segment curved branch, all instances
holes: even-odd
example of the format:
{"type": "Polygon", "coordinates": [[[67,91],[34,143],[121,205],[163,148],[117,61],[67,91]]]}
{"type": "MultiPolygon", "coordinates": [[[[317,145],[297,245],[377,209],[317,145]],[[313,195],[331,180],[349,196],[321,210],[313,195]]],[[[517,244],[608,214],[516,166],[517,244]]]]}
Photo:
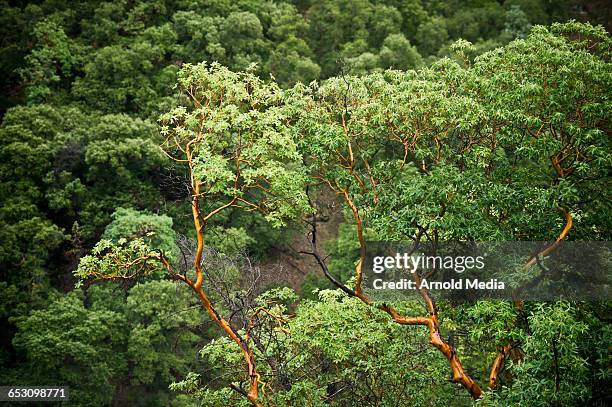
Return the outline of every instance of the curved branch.
{"type": "MultiPolygon", "coordinates": [[[[573,225],[573,219],[570,211],[563,208],[562,209],[566,221],[565,226],[553,244],[549,246],[529,259],[523,268],[528,268],[535,264],[540,265],[540,259],[547,256],[555,250],[568,235],[573,225]]],[[[505,365],[505,361],[510,351],[520,344],[510,339],[507,344],[500,349],[491,367],[491,371],[489,377],[489,386],[493,391],[498,387],[499,381],[499,374],[505,365]]],[[[523,310],[524,305],[524,301],[521,297],[522,292],[527,288],[536,284],[545,276],[543,271],[535,279],[520,286],[513,290],[512,295],[518,319],[523,310]]]]}
{"type": "MultiPolygon", "coordinates": [[[[434,302],[427,290],[421,287],[421,279],[418,273],[413,274],[417,286],[429,312],[429,316],[423,316],[409,317],[401,315],[397,310],[387,304],[376,305],[377,308],[389,314],[396,323],[403,325],[418,325],[427,326],[429,330],[430,343],[442,353],[448,361],[453,375],[453,381],[462,385],[470,394],[473,399],[478,399],[483,395],[480,387],[469,375],[465,370],[453,346],[443,339],[441,334],[437,312],[434,302]]],[[[311,226],[313,235],[311,242],[313,249],[312,253],[306,253],[314,256],[327,278],[338,287],[350,296],[355,296],[368,305],[373,305],[361,288],[362,268],[366,255],[366,245],[363,233],[363,225],[357,208],[350,198],[345,188],[341,191],[354,216],[357,227],[358,237],[360,244],[360,258],[356,267],[357,282],[355,292],[349,289],[335,279],[329,272],[325,263],[316,253],[316,224],[316,218],[311,226]]],[[[419,230],[418,239],[424,233],[424,229],[419,230]]]]}
{"type": "Polygon", "coordinates": [[[355,268],[356,276],[356,282],[355,295],[357,296],[365,302],[369,304],[371,302],[363,292],[361,287],[362,281],[362,269],[366,256],[366,244],[363,232],[363,224],[358,209],[349,196],[347,189],[342,189],[342,193],[354,216],[357,227],[358,238],[360,245],[360,257],[355,268]]]}

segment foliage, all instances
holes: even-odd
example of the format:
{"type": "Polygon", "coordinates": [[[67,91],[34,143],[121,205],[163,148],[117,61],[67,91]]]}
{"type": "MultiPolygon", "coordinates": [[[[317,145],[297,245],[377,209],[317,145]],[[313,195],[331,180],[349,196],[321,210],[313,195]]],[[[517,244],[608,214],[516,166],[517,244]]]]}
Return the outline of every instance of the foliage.
{"type": "MultiPolygon", "coordinates": [[[[192,405],[196,402],[167,388],[196,394],[207,405],[238,405],[245,400],[211,372],[223,372],[239,384],[246,376],[235,345],[217,337],[219,332],[199,323],[201,315],[188,293],[160,279],[160,250],[174,265],[189,254],[192,235],[189,176],[158,148],[171,133],[185,141],[202,129],[206,135],[195,148],[195,174],[206,192],[200,203],[203,210],[214,210],[235,197],[240,204],[212,218],[206,227],[206,244],[228,259],[248,254],[270,265],[303,230],[287,219],[312,217],[303,185],[308,184],[310,199],[323,199],[326,186],[347,191],[363,219],[366,238],[393,240],[413,237],[420,227],[436,231],[440,239],[495,240],[555,240],[571,213],[574,222],[568,238],[579,240],[610,240],[610,38],[603,28],[579,23],[554,24],[572,18],[609,23],[610,11],[597,2],[527,0],[491,1],[360,0],[356,1],[83,1],[0,1],[0,331],[0,381],[17,384],[65,383],[71,386],[71,398],[79,405],[192,405]],[[73,288],[76,277],[122,280],[121,287],[95,283],[82,292],[73,288]],[[348,147],[353,142],[357,164],[347,172],[348,147]],[[205,361],[191,356],[205,343],[205,361]],[[239,150],[243,156],[238,168],[230,157],[239,150]],[[119,271],[115,262],[134,263],[119,271]],[[155,122],[162,114],[162,133],[155,122]]],[[[330,288],[311,267],[300,300],[284,291],[271,293],[258,305],[287,320],[288,336],[272,316],[255,318],[272,331],[264,352],[255,350],[268,394],[276,405],[389,405],[401,394],[409,405],[468,403],[464,393],[448,384],[447,364],[426,345],[420,328],[398,327],[381,314],[333,291],[311,291],[330,288]],[[264,356],[277,358],[285,370],[275,371],[264,356]]],[[[444,331],[468,330],[478,349],[458,344],[458,351],[478,380],[485,380],[491,360],[508,339],[522,342],[523,360],[508,359],[500,390],[488,392],[482,403],[551,405],[606,404],[610,379],[608,304],[561,303],[525,305],[526,326],[516,324],[511,304],[482,302],[475,304],[440,304],[444,331]]],[[[337,235],[324,242],[329,270],[343,282],[351,281],[360,250],[350,208],[337,235]]],[[[235,267],[226,286],[239,301],[245,276],[235,267]]],[[[416,304],[394,304],[403,312],[420,314],[416,304]]],[[[166,154],[180,151],[165,145],[166,154]]]]}
{"type": "Polygon", "coordinates": [[[184,372],[196,366],[188,356],[190,351],[199,340],[201,333],[191,332],[185,328],[196,326],[199,322],[198,312],[190,304],[189,296],[170,282],[155,281],[137,285],[130,289],[125,298],[123,293],[111,286],[93,286],[85,299],[76,292],[61,296],[56,295],[47,308],[33,312],[28,316],[15,320],[18,330],[13,341],[16,349],[26,357],[27,362],[15,370],[4,372],[3,381],[9,382],[17,380],[25,384],[60,383],[70,386],[70,396],[72,401],[79,404],[100,405],[111,403],[114,392],[120,390],[126,402],[135,405],[165,405],[163,400],[169,398],[163,390],[164,384],[174,379],[177,372],[184,372]]]}
{"type": "Polygon", "coordinates": [[[280,88],[273,83],[267,84],[255,76],[251,70],[241,73],[234,73],[214,62],[209,68],[205,62],[198,65],[186,64],[179,74],[179,84],[189,96],[191,107],[180,106],[160,117],[162,135],[166,137],[165,145],[171,155],[186,152],[192,176],[207,199],[230,200],[226,206],[243,207],[248,210],[257,209],[264,213],[266,220],[274,226],[282,226],[286,218],[294,217],[307,210],[302,185],[304,176],[300,167],[300,157],[296,146],[283,123],[282,99],[283,95],[280,88]],[[176,146],[187,146],[185,150],[176,151],[176,146]]]}
{"type": "MultiPolygon", "coordinates": [[[[454,405],[470,405],[467,397],[456,398],[448,381],[444,364],[428,346],[426,336],[423,331],[413,331],[409,333],[379,312],[367,307],[355,299],[346,298],[340,291],[325,290],[319,292],[319,299],[312,301],[302,301],[286,328],[289,333],[277,329],[266,344],[267,354],[262,356],[281,361],[276,372],[265,366],[264,375],[268,378],[267,388],[286,388],[271,395],[271,402],[279,406],[294,406],[353,405],[414,406],[449,403],[452,398],[454,405]],[[433,394],[425,393],[421,390],[425,385],[433,394]],[[283,385],[283,379],[289,380],[290,386],[283,385]]],[[[218,388],[214,380],[204,385],[195,375],[191,374],[183,382],[173,384],[173,388],[191,393],[205,405],[222,406],[229,400],[240,406],[240,395],[229,393],[225,388],[218,388]]],[[[220,373],[230,374],[239,370],[236,365],[240,363],[240,357],[226,340],[216,340],[202,348],[202,356],[220,373]]],[[[416,312],[417,306],[413,304],[404,304],[406,312],[416,312]]],[[[274,307],[270,310],[277,315],[286,313],[286,309],[274,307]]],[[[265,298],[278,298],[278,292],[264,293],[265,298]]]]}
{"type": "Polygon", "coordinates": [[[139,238],[143,238],[147,244],[160,250],[170,259],[178,255],[178,249],[176,246],[176,235],[172,228],[173,224],[172,218],[165,215],[157,215],[140,212],[133,209],[119,208],[111,215],[113,220],[106,228],[101,238],[117,242],[122,238],[129,240],[133,240],[139,238]]]}
{"type": "MultiPolygon", "coordinates": [[[[120,353],[116,352],[118,345],[125,337],[125,332],[122,327],[124,320],[120,314],[107,310],[102,310],[95,312],[87,311],[75,292],[62,297],[51,303],[48,308],[36,311],[17,322],[18,332],[13,341],[17,350],[27,354],[27,367],[25,366],[31,384],[50,381],[71,384],[71,398],[78,402],[89,404],[103,404],[111,401],[113,387],[111,379],[126,368],[126,362],[120,353]]],[[[26,379],[18,375],[20,381],[26,379]]]]}

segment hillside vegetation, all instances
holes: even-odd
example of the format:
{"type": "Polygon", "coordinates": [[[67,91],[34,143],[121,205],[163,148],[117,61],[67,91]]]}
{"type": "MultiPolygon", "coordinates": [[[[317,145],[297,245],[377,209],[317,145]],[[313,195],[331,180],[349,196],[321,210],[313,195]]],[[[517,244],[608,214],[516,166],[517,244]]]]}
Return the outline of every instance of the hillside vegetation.
{"type": "MultiPolygon", "coordinates": [[[[213,0],[87,1],[0,1],[0,332],[0,385],[69,385],[71,406],[374,406],[507,405],[544,406],[610,405],[611,352],[610,301],[522,301],[446,301],[423,289],[417,301],[378,302],[363,291],[362,277],[369,241],[414,241],[437,245],[444,241],[612,241],[611,38],[605,27],[611,21],[605,2],[525,0],[491,1],[382,0],[296,1],[213,0]],[[285,269],[293,267],[300,277],[288,281],[285,269]]],[[[552,244],[533,257],[528,252],[520,266],[509,264],[506,276],[518,293],[533,279],[553,282],[562,279],[539,262],[557,247],[552,244]]],[[[572,276],[610,283],[610,259],[589,259],[602,274],[572,276]]]]}

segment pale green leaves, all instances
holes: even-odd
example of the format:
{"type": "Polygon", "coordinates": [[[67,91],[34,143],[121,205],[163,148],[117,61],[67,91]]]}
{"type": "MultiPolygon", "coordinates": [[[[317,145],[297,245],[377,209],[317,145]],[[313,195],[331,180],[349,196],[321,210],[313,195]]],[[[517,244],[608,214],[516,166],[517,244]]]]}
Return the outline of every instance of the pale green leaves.
{"type": "Polygon", "coordinates": [[[149,275],[160,268],[160,265],[156,259],[160,254],[152,251],[142,238],[138,238],[129,242],[125,239],[120,239],[116,244],[109,240],[103,239],[96,244],[92,250],[92,254],[81,258],[78,268],[74,271],[74,275],[80,279],[78,286],[88,280],[116,280],[136,278],[149,275]]]}
{"type": "Polygon", "coordinates": [[[208,192],[212,194],[222,192],[228,195],[231,195],[236,192],[233,187],[233,181],[235,177],[234,173],[230,168],[230,163],[228,159],[218,154],[213,154],[209,148],[202,147],[198,156],[194,159],[193,176],[209,186],[208,192]]]}
{"type": "MultiPolygon", "coordinates": [[[[582,405],[590,396],[590,390],[585,378],[587,376],[590,362],[581,356],[581,350],[591,334],[582,316],[572,304],[563,302],[548,304],[538,304],[528,317],[531,335],[525,337],[520,347],[524,355],[522,360],[516,363],[509,361],[509,369],[514,378],[512,386],[522,391],[504,391],[508,402],[515,405],[527,403],[536,406],[545,406],[553,404],[568,405],[582,405]]],[[[605,342],[607,338],[600,338],[605,342]]]]}
{"type": "Polygon", "coordinates": [[[102,237],[116,243],[122,238],[129,240],[140,238],[148,245],[156,250],[161,250],[165,257],[172,259],[177,255],[179,251],[176,242],[176,234],[173,229],[173,220],[168,216],[155,214],[145,211],[140,211],[130,208],[117,208],[111,216],[113,220],[106,228],[102,237]]]}
{"type": "Polygon", "coordinates": [[[204,199],[212,200],[221,198],[246,209],[261,211],[273,225],[280,226],[287,219],[307,210],[301,156],[286,124],[286,113],[283,106],[284,92],[274,83],[266,83],[253,74],[255,67],[251,65],[246,72],[233,72],[216,63],[209,65],[204,63],[196,65],[185,65],[179,74],[179,84],[191,103],[186,107],[181,106],[160,117],[163,134],[168,138],[163,146],[171,155],[189,162],[194,186],[198,184],[204,199]]]}

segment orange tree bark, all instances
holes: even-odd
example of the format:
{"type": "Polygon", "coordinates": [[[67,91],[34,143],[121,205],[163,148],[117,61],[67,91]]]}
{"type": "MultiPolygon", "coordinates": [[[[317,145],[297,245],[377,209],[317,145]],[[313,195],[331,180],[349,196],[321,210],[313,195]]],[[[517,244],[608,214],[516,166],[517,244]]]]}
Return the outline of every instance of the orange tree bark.
{"type": "MultiPolygon", "coordinates": [[[[510,339],[507,344],[501,347],[491,367],[489,378],[489,387],[493,390],[497,388],[499,383],[499,375],[503,368],[507,357],[514,348],[518,347],[519,344],[510,339]]],[[[572,227],[573,221],[571,213],[563,208],[566,223],[562,231],[557,238],[554,243],[533,257],[525,264],[524,269],[534,265],[542,258],[553,252],[568,235],[572,227]]],[[[524,302],[521,296],[522,292],[528,286],[522,285],[513,291],[513,298],[515,307],[517,314],[517,318],[523,312],[524,302]]]]}
{"type": "MultiPolygon", "coordinates": [[[[396,323],[403,325],[418,325],[427,326],[429,333],[430,343],[444,355],[448,361],[453,375],[453,381],[462,385],[470,394],[473,399],[479,399],[482,395],[482,389],[474,379],[466,372],[454,347],[442,338],[438,316],[434,301],[427,290],[423,288],[418,289],[425,302],[429,315],[412,317],[402,315],[394,308],[385,303],[376,307],[389,314],[396,323]]],[[[351,210],[357,227],[357,233],[360,245],[360,257],[356,266],[356,288],[352,290],[334,278],[330,273],[316,248],[316,219],[310,224],[313,228],[312,235],[313,243],[312,247],[313,251],[306,254],[314,255],[326,276],[335,285],[348,294],[356,297],[366,304],[374,305],[361,288],[362,277],[362,269],[366,254],[366,244],[363,232],[363,223],[357,207],[351,199],[346,189],[342,189],[340,193],[351,210]]],[[[415,284],[419,287],[421,282],[419,274],[414,272],[415,284]]]]}

